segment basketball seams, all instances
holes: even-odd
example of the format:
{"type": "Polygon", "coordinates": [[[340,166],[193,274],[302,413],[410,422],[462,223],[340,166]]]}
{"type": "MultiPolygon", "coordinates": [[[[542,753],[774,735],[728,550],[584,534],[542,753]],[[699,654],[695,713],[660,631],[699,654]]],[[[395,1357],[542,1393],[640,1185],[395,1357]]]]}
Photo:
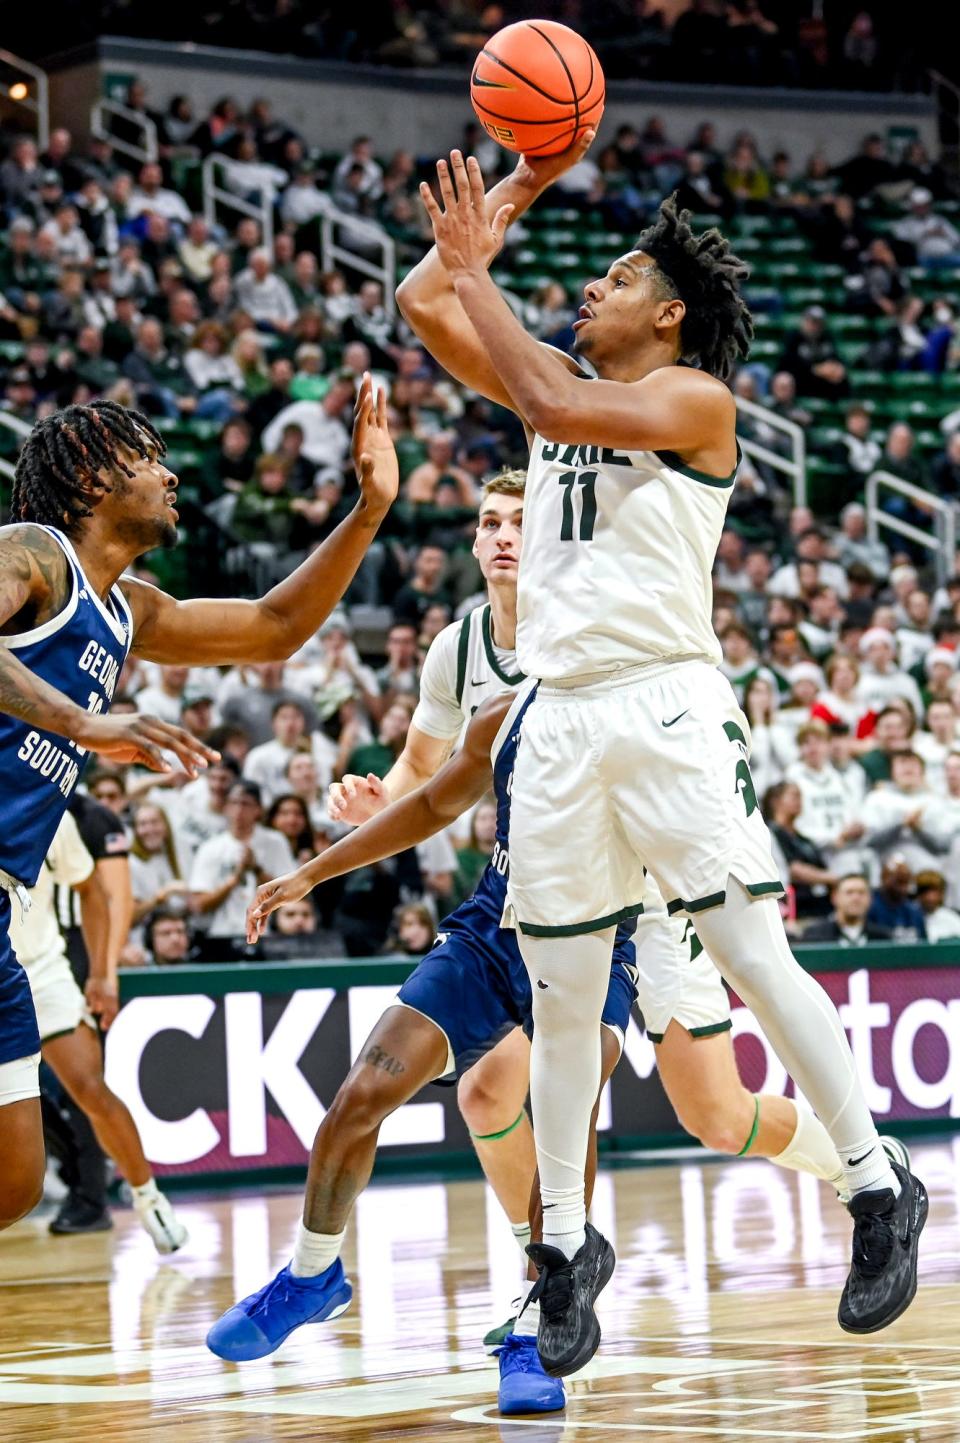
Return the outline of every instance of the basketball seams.
{"type": "Polygon", "coordinates": [[[481,50],[481,56],[498,65],[523,83],[531,90],[552,103],[560,105],[569,105],[571,102],[569,97],[556,97],[531,80],[524,74],[505,61],[485,49],[481,50]]]}
{"type": "Polygon", "coordinates": [[[528,28],[541,37],[550,47],[554,52],[562,67],[568,81],[574,106],[574,127],[575,133],[580,127],[580,102],[573,77],[566,59],[555,42],[532,22],[528,22],[528,28]]]}
{"type": "MultiPolygon", "coordinates": [[[[559,24],[557,40],[550,34],[554,22],[521,21],[494,36],[488,44],[495,45],[500,34],[515,33],[504,47],[509,59],[485,47],[479,52],[471,78],[471,103],[485,129],[504,147],[537,155],[557,152],[569,146],[587,125],[595,124],[605,102],[604,74],[587,40],[559,24]],[[482,60],[487,60],[518,84],[499,84],[500,94],[481,96],[480,73],[482,60]],[[553,82],[551,71],[559,63],[570,91],[561,99],[541,81],[553,82]],[[521,111],[530,107],[535,115],[509,114],[491,108],[498,104],[519,104],[521,111]],[[524,145],[524,136],[533,142],[536,130],[553,132],[538,144],[524,145]],[[585,91],[579,92],[573,70],[585,76],[585,91]],[[538,53],[530,35],[531,30],[546,47],[538,53]],[[541,112],[548,106],[555,106],[558,113],[546,117],[541,112]],[[526,73],[527,64],[536,72],[545,72],[536,79],[526,73]],[[505,89],[515,92],[513,99],[502,93],[505,89]],[[569,44],[569,59],[561,47],[569,44]],[[586,52],[587,65],[583,65],[582,52],[586,52]]],[[[496,81],[487,82],[493,90],[496,81]]]]}

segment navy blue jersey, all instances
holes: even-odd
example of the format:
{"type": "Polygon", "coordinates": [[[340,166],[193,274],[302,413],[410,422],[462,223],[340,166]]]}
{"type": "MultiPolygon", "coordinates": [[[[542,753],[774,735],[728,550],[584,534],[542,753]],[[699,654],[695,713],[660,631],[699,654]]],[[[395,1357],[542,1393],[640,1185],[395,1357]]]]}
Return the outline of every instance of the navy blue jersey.
{"type": "MultiPolygon", "coordinates": [[[[0,640],[28,669],[92,715],[109,710],[132,639],[132,615],[119,587],[114,585],[105,603],[88,583],[70,541],[53,527],[44,528],[64,550],[72,580],[70,598],[57,616],[30,631],[0,640]]],[[[46,854],[87,760],[86,750],[74,742],[0,712],[0,868],[28,887],[35,885],[46,854]]]]}
{"type": "Polygon", "coordinates": [[[493,778],[497,812],[496,839],[491,859],[475,889],[474,900],[499,922],[503,914],[506,898],[506,886],[509,869],[509,843],[510,799],[514,767],[525,713],[536,694],[536,686],[532,685],[509,718],[511,724],[493,760],[493,778]]]}

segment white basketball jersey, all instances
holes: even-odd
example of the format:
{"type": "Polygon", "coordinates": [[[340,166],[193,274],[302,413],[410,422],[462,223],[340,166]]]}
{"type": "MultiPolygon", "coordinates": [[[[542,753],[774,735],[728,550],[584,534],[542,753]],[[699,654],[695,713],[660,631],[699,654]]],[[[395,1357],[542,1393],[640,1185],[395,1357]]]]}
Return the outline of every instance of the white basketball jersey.
{"type": "Polygon", "coordinates": [[[502,691],[516,689],[527,679],[517,666],[515,653],[495,646],[492,633],[490,604],[475,609],[443,630],[434,640],[427,654],[420,681],[420,699],[412,720],[418,729],[435,738],[446,739],[459,738],[465,726],[482,703],[502,691]]]}
{"type": "Polygon", "coordinates": [[[671,452],[625,451],[547,441],[534,437],[525,492],[523,538],[518,591],[517,658],[524,673],[550,681],[671,660],[695,658],[717,665],[723,656],[712,626],[712,569],[736,472],[722,479],[696,472],[671,452]]]}

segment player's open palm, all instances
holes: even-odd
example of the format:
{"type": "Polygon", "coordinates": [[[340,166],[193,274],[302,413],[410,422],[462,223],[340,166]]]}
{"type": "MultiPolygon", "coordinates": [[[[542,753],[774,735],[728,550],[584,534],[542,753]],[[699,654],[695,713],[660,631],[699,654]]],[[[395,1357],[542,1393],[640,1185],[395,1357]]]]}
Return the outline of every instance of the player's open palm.
{"type": "Polygon", "coordinates": [[[515,207],[509,204],[501,206],[491,221],[487,221],[484,179],[477,159],[471,156],[465,161],[460,151],[453,150],[449,162],[441,158],[437,163],[437,176],[442,205],[438,203],[428,185],[421,182],[420,194],[433,228],[438,255],[451,280],[487,270],[502,247],[505,233],[515,207]]]}
{"type": "Polygon", "coordinates": [[[328,814],[332,820],[358,826],[386,808],[390,800],[383,781],[373,773],[369,773],[366,778],[346,773],[341,782],[331,784],[328,794],[328,814]]]}
{"type": "Polygon", "coordinates": [[[546,186],[553,183],[583,159],[595,139],[597,131],[595,127],[589,127],[580,131],[569,148],[559,153],[546,156],[522,156],[517,167],[517,178],[523,183],[528,181],[541,190],[546,186]]]}
{"type": "Polygon", "coordinates": [[[270,914],[285,904],[300,900],[311,890],[312,884],[305,866],[261,885],[247,911],[247,942],[253,944],[263,935],[270,914]]]}
{"type": "Polygon", "coordinates": [[[397,456],[388,426],[386,388],[381,386],[375,398],[371,374],[364,372],[355,407],[352,442],[352,459],[364,499],[369,504],[379,510],[388,508],[397,497],[399,485],[399,466],[397,456]]]}
{"type": "Polygon", "coordinates": [[[184,729],[146,715],[86,715],[73,739],[85,748],[121,764],[138,764],[160,773],[174,770],[163,752],[173,752],[190,778],[195,779],[210,762],[218,759],[218,754],[184,729]]]}

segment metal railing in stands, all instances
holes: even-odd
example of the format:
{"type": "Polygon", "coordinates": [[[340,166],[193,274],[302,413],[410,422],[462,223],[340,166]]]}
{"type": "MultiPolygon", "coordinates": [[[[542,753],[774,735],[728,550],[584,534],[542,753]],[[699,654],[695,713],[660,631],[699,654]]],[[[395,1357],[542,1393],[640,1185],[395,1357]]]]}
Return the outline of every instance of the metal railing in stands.
{"type": "Polygon", "coordinates": [[[211,154],[204,160],[202,170],[203,209],[206,222],[211,226],[217,223],[217,205],[231,209],[240,215],[254,218],[260,225],[262,245],[272,250],[273,240],[273,213],[275,194],[271,187],[262,191],[259,202],[250,201],[223,187],[218,180],[218,170],[222,170],[225,162],[223,157],[211,154]]]}
{"type": "MultiPolygon", "coordinates": [[[[0,425],[11,431],[22,441],[29,435],[32,428],[28,423],[0,409],[0,425]]],[[[15,473],[15,465],[4,458],[0,458],[0,474],[12,480],[15,473]]]]}
{"type": "Polygon", "coordinates": [[[6,98],[11,104],[29,112],[35,119],[38,150],[42,152],[47,149],[49,138],[49,99],[47,73],[25,59],[0,48],[0,64],[14,73],[18,77],[6,86],[6,98]],[[31,94],[31,87],[22,77],[33,82],[35,94],[31,94]]]}
{"type": "Polygon", "coordinates": [[[941,584],[954,573],[957,539],[957,505],[887,472],[880,470],[871,474],[865,486],[868,538],[877,541],[881,529],[894,532],[932,553],[937,581],[941,584]],[[884,510],[881,499],[881,492],[892,493],[916,504],[918,509],[931,515],[933,530],[927,531],[884,510]]]}
{"type": "Polygon", "coordinates": [[[113,100],[105,98],[95,102],[91,108],[91,129],[95,135],[107,138],[114,149],[143,164],[156,161],[159,153],[157,127],[149,117],[113,100]],[[130,121],[140,127],[144,144],[138,145],[132,141],[118,138],[107,123],[111,117],[130,121]]]}
{"type": "Polygon", "coordinates": [[[786,456],[769,448],[761,442],[751,438],[739,436],[741,450],[753,460],[761,462],[783,473],[792,480],[795,506],[805,506],[807,502],[806,439],[802,427],[756,403],[737,397],[736,402],[738,414],[746,416],[769,428],[786,436],[790,443],[790,455],[786,456]]]}
{"type": "Polygon", "coordinates": [[[385,309],[391,317],[395,312],[396,250],[392,239],[380,226],[331,207],[321,218],[321,264],[325,272],[343,264],[364,276],[377,280],[381,284],[385,309]],[[337,241],[337,230],[350,230],[365,247],[361,252],[346,238],[337,241]],[[379,252],[379,261],[371,260],[366,252],[366,242],[379,252]]]}

